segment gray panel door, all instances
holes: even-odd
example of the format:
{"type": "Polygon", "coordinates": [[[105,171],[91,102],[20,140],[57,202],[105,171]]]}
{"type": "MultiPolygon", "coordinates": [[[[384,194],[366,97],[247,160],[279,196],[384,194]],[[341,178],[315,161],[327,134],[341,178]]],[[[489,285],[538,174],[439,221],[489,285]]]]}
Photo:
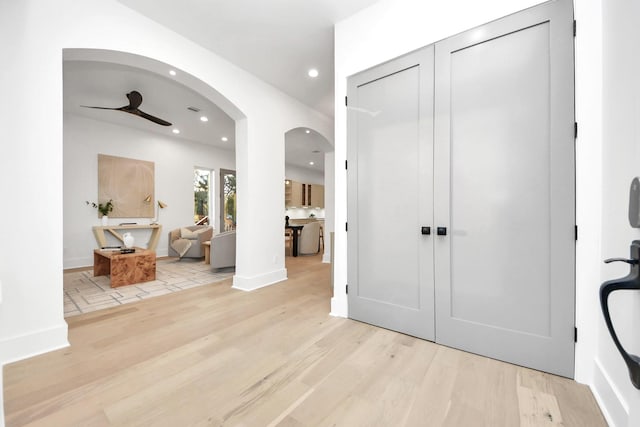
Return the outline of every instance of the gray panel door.
{"type": "Polygon", "coordinates": [[[563,0],[543,4],[436,43],[435,196],[435,225],[448,228],[447,235],[437,236],[435,244],[436,320],[436,342],[468,351],[572,378],[574,369],[574,281],[575,217],[572,4],[563,0]]]}
{"type": "Polygon", "coordinates": [[[350,78],[348,90],[348,228],[348,284],[349,317],[355,319],[430,340],[434,340],[433,235],[421,235],[421,227],[432,226],[433,208],[433,47],[428,47],[350,78]]]}

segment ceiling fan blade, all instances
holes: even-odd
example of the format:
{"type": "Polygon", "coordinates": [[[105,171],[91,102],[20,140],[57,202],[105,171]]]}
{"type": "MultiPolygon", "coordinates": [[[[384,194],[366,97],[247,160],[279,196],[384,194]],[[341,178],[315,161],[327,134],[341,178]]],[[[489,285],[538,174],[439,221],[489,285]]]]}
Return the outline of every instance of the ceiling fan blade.
{"type": "Polygon", "coordinates": [[[134,114],[151,121],[157,124],[164,126],[170,126],[173,124],[164,120],[148,114],[138,109],[139,110],[131,111],[126,111],[132,114],[134,114]]]}
{"type": "Polygon", "coordinates": [[[106,107],[90,106],[80,105],[83,107],[87,108],[122,111],[128,113],[141,117],[163,126],[170,126],[173,124],[164,120],[151,115],[139,110],[138,108],[141,104],[143,99],[141,94],[137,91],[132,91],[126,94],[129,101],[129,105],[124,106],[115,108],[111,107],[106,107]]]}
{"type": "Polygon", "coordinates": [[[97,109],[114,110],[121,110],[126,107],[111,108],[113,107],[107,107],[91,106],[81,105],[81,107],[88,108],[97,109]]]}

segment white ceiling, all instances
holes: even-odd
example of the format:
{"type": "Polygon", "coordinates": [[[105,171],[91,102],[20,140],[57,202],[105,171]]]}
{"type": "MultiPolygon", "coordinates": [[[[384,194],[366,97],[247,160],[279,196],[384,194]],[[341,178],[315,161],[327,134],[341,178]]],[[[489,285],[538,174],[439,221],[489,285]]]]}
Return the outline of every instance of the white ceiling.
{"type": "MultiPolygon", "coordinates": [[[[213,103],[196,92],[172,79],[169,75],[161,75],[146,69],[109,62],[90,60],[66,59],[63,64],[63,82],[64,86],[63,107],[65,113],[70,113],[96,120],[158,134],[177,139],[182,139],[202,143],[226,150],[235,150],[235,121],[213,103]],[[117,108],[129,104],[126,94],[134,90],[140,92],[144,98],[139,110],[170,122],[172,126],[162,126],[137,116],[120,111],[86,108],[82,106],[91,106],[117,108]],[[187,107],[196,107],[200,112],[193,112],[187,107]],[[206,123],[199,119],[204,115],[209,119],[206,123]],[[181,130],[179,134],[174,134],[173,129],[181,130]]],[[[324,137],[313,130],[304,128],[291,129],[285,136],[285,160],[287,164],[319,172],[324,172],[324,153],[333,151],[333,147],[324,137]]]]}
{"type": "Polygon", "coordinates": [[[334,117],[334,45],[333,26],[337,22],[377,2],[378,0],[183,0],[118,0],[123,4],[203,46],[313,108],[330,117],[334,117]],[[307,76],[309,68],[317,68],[320,74],[315,80],[307,76]]]}
{"type": "MultiPolygon", "coordinates": [[[[376,2],[377,0],[194,0],[117,0],[133,9],[216,53],[314,109],[333,118],[334,100],[333,24],[376,2]],[[318,69],[320,74],[315,80],[307,76],[307,70],[312,67],[318,69]]],[[[206,98],[171,78],[149,70],[102,61],[76,59],[64,60],[64,111],[115,124],[212,145],[231,150],[235,150],[235,123],[229,116],[206,98]],[[140,92],[144,98],[139,110],[173,123],[173,127],[165,127],[125,112],[84,108],[80,106],[121,107],[129,104],[125,95],[133,90],[140,92]],[[210,119],[205,124],[199,120],[203,113],[210,119]],[[198,113],[189,111],[188,106],[202,110],[198,113]],[[172,133],[174,128],[181,130],[179,136],[172,133]]],[[[324,168],[324,153],[334,150],[329,142],[314,131],[301,128],[287,132],[285,140],[285,160],[287,164],[322,172],[324,168]]]]}
{"type": "Polygon", "coordinates": [[[65,60],[63,78],[64,88],[63,107],[65,112],[78,114],[90,118],[167,136],[199,142],[230,150],[235,150],[235,121],[207,99],[183,85],[173,80],[143,69],[108,62],[65,60]],[[144,98],[139,110],[172,123],[169,127],[162,126],[137,116],[118,111],[85,108],[81,106],[120,107],[129,104],[126,94],[134,90],[140,92],[144,98]],[[203,114],[210,120],[205,123],[199,119],[203,114]],[[193,107],[200,109],[198,114],[186,108],[193,107]],[[176,135],[172,133],[173,129],[180,129],[180,134],[176,135]],[[227,142],[221,141],[222,137],[228,138],[227,142]]]}

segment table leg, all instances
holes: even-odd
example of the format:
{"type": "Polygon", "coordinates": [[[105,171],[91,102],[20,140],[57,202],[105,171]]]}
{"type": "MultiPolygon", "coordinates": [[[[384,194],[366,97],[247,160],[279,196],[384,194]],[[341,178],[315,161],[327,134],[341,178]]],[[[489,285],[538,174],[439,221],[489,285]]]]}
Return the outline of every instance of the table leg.
{"type": "Polygon", "coordinates": [[[294,228],[292,231],[293,231],[293,240],[292,242],[293,246],[292,251],[292,255],[293,257],[297,257],[298,255],[298,244],[299,230],[298,230],[294,228]]]}
{"type": "Polygon", "coordinates": [[[94,271],[93,275],[95,276],[110,275],[111,264],[110,259],[99,254],[94,252],[94,271]]]}
{"type": "Polygon", "coordinates": [[[204,256],[204,260],[205,264],[210,264],[210,242],[206,242],[204,243],[203,244],[204,256]]]}

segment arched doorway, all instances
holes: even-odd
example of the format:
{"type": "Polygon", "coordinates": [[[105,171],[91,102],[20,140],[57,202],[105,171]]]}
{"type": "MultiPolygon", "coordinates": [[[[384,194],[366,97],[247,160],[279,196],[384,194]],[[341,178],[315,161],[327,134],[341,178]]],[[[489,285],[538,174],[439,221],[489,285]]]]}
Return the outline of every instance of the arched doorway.
{"type": "Polygon", "coordinates": [[[321,225],[319,249],[323,255],[323,262],[329,262],[330,254],[329,236],[328,230],[333,230],[333,148],[328,139],[316,130],[310,127],[297,127],[285,132],[285,216],[289,218],[292,223],[304,224],[310,221],[319,221],[321,225]]]}
{"type": "MultiPolygon", "coordinates": [[[[155,167],[154,190],[149,195],[153,201],[162,201],[167,208],[162,210],[162,228],[156,252],[158,256],[167,256],[167,236],[169,229],[189,225],[194,193],[189,191],[194,167],[208,167],[217,171],[236,166],[234,144],[242,143],[242,135],[238,142],[236,129],[245,125],[244,115],[228,100],[213,88],[188,73],[152,59],[127,53],[105,50],[79,49],[66,49],[63,54],[64,60],[64,179],[63,222],[64,269],[91,265],[91,255],[96,244],[91,234],[91,227],[97,225],[95,213],[76,207],[79,199],[96,200],[96,153],[135,159],[149,160],[155,167]],[[140,91],[144,98],[138,109],[169,122],[172,126],[161,126],[138,115],[102,109],[87,109],[83,105],[115,108],[128,103],[125,96],[133,90],[140,91]],[[90,79],[82,74],[93,73],[90,79]],[[204,131],[208,124],[210,131],[204,131]],[[198,124],[186,123],[190,120],[198,124]]],[[[151,218],[111,218],[112,223],[125,222],[148,224],[151,218]]]]}

